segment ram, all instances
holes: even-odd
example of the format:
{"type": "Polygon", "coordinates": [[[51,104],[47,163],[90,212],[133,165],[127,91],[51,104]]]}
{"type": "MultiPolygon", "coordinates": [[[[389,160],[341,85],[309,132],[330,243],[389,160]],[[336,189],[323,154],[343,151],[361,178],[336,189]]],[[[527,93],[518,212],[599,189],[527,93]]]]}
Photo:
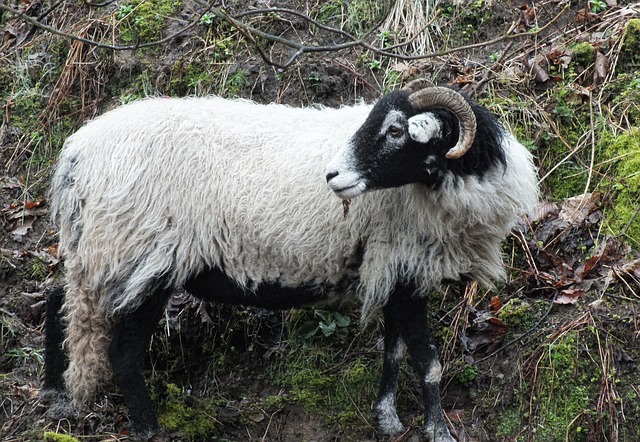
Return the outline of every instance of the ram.
{"type": "Polygon", "coordinates": [[[296,108],[217,98],[155,98],[123,106],[90,122],[69,138],[61,153],[52,181],[51,198],[53,217],[58,226],[66,276],[65,295],[53,295],[47,316],[49,337],[44,387],[67,390],[73,405],[88,403],[113,377],[129,410],[135,431],[145,437],[163,437],[144,378],[142,359],[172,291],[180,287],[207,301],[282,309],[357,295],[361,302],[363,319],[383,314],[385,351],[380,387],[375,410],[381,432],[392,435],[404,431],[396,410],[397,370],[406,347],[421,378],[425,418],[424,431],[430,441],[453,441],[443,417],[439,389],[442,368],[427,323],[427,294],[445,281],[471,278],[488,285],[504,276],[500,244],[521,214],[531,211],[538,199],[536,172],[529,152],[486,110],[448,88],[427,86],[420,80],[384,96],[373,106],[362,104],[339,108],[296,108]],[[59,350],[63,337],[68,355],[68,368],[59,350]]]}

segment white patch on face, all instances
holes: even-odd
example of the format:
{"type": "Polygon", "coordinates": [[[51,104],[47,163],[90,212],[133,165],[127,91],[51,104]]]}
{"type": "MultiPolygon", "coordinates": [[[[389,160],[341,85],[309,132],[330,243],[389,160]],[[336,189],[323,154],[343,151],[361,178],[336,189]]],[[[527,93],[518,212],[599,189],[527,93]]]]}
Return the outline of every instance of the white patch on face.
{"type": "Polygon", "coordinates": [[[375,411],[377,416],[379,428],[385,435],[395,435],[404,432],[404,428],[397,414],[395,401],[395,397],[393,394],[389,393],[382,398],[375,406],[375,411]]]}
{"type": "Polygon", "coordinates": [[[431,366],[429,372],[425,376],[424,380],[423,380],[425,384],[440,383],[442,376],[442,366],[438,361],[434,361],[431,366]]]}
{"type": "Polygon", "coordinates": [[[430,165],[436,162],[437,159],[435,155],[430,155],[425,159],[424,163],[427,165],[430,165]]]}
{"type": "Polygon", "coordinates": [[[442,138],[441,122],[430,112],[425,112],[409,118],[409,136],[415,141],[422,143],[426,143],[433,139],[442,138]]]}
{"type": "Polygon", "coordinates": [[[390,110],[382,123],[378,134],[384,141],[381,146],[381,153],[389,153],[400,149],[405,146],[407,139],[406,125],[407,121],[406,115],[402,112],[397,110],[390,110]]]}
{"type": "Polygon", "coordinates": [[[397,110],[390,110],[382,123],[382,126],[380,126],[380,132],[377,134],[383,137],[389,134],[390,129],[393,127],[400,129],[403,133],[403,137],[398,137],[398,139],[404,138],[404,122],[407,121],[407,117],[404,113],[397,110]]]}
{"type": "Polygon", "coordinates": [[[366,191],[367,186],[365,181],[356,170],[355,165],[355,160],[353,157],[353,147],[352,143],[348,143],[345,147],[340,150],[329,163],[325,170],[328,187],[339,197],[343,199],[349,199],[358,196],[366,191]]]}

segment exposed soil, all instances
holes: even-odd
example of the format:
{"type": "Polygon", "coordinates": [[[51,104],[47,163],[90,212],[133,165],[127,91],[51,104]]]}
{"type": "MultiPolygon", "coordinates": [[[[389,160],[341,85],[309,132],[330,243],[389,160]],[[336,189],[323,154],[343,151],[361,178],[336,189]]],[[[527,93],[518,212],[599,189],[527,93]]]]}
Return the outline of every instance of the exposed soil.
{"type": "MultiPolygon", "coordinates": [[[[537,218],[507,241],[505,252],[513,275],[498,292],[480,292],[475,285],[454,286],[444,294],[434,294],[434,311],[429,314],[441,340],[441,350],[447,369],[443,403],[452,428],[460,441],[535,440],[535,408],[546,406],[535,400],[537,371],[543,370],[543,353],[559,337],[570,332],[585,333],[591,328],[601,330],[608,342],[581,350],[580,358],[608,361],[605,372],[637,392],[636,399],[607,397],[615,386],[604,385],[586,412],[575,417],[590,431],[588,441],[614,440],[606,413],[616,415],[624,402],[626,417],[618,417],[621,428],[640,415],[640,377],[637,371],[639,325],[637,321],[639,266],[636,252],[620,238],[602,238],[600,231],[606,196],[588,193],[581,198],[543,205],[537,218]],[[496,436],[496,423],[525,390],[531,417],[523,428],[496,436]],[[526,324],[511,322],[513,317],[498,313],[510,299],[523,303],[531,314],[526,324]],[[465,378],[468,367],[477,367],[475,375],[465,378]]],[[[344,441],[380,441],[370,409],[377,386],[372,384],[368,402],[355,404],[358,412],[343,421],[335,410],[316,410],[274,377],[287,352],[300,350],[291,343],[289,313],[202,305],[184,293],[176,293],[152,342],[148,366],[149,382],[158,404],[169,402],[168,384],[182,386],[181,402],[188,409],[200,409],[215,399],[215,431],[205,438],[198,436],[193,440],[344,441]]],[[[102,396],[94,406],[76,418],[52,415],[40,394],[43,369],[43,316],[46,291],[60,284],[61,269],[56,256],[57,238],[48,217],[47,198],[48,167],[34,164],[35,151],[27,133],[6,116],[0,129],[0,186],[0,440],[7,441],[41,440],[44,431],[68,432],[85,440],[131,440],[126,412],[115,389],[102,396]]],[[[314,104],[336,106],[352,103],[355,99],[374,100],[385,88],[382,69],[368,69],[362,64],[363,50],[306,55],[284,72],[267,66],[254,49],[243,45],[241,55],[226,62],[226,84],[239,71],[246,77],[237,91],[222,91],[261,102],[281,102],[296,106],[314,104]]],[[[153,52],[81,50],[89,72],[61,71],[72,75],[68,87],[60,83],[55,90],[85,101],[72,112],[73,126],[118,105],[126,91],[142,96],[144,87],[152,86],[155,92],[181,94],[194,93],[187,80],[191,58],[207,56],[202,27],[153,52]],[[141,84],[139,78],[152,64],[154,77],[141,84]]],[[[433,59],[403,63],[389,67],[399,72],[398,80],[423,75],[459,86],[470,92],[496,89],[500,96],[500,76],[512,73],[478,69],[493,56],[513,59],[519,47],[505,42],[433,59]]],[[[327,340],[327,348],[336,349],[328,373],[357,358],[374,361],[381,357],[380,332],[374,325],[362,331],[357,325],[357,310],[339,309],[353,319],[345,343],[327,340]]],[[[3,49],[15,57],[22,50],[34,57],[47,57],[33,49],[53,46],[34,42],[47,33],[37,28],[23,41],[19,41],[29,27],[18,18],[0,18],[3,49]]],[[[491,5],[491,18],[476,24],[480,41],[494,39],[529,12],[525,3],[504,1],[491,5]]],[[[420,410],[414,380],[409,368],[400,415],[409,430],[397,440],[419,441],[420,410]]],[[[88,29],[66,28],[96,39],[108,22],[98,14],[88,29]]],[[[553,18],[563,7],[555,2],[545,2],[536,17],[542,25],[553,18]]],[[[530,78],[521,83],[524,98],[552,87],[530,78]]],[[[578,4],[552,28],[557,33],[576,20],[582,6],[578,4]]],[[[309,32],[308,25],[294,22],[282,31],[309,32]]],[[[302,11],[311,5],[296,1],[276,3],[302,11]]],[[[204,92],[219,92],[214,83],[221,79],[211,79],[200,86],[204,92]]],[[[65,112],[62,96],[49,112],[52,117],[65,112]]],[[[188,21],[193,6],[186,2],[177,15],[188,21]]],[[[171,431],[172,440],[190,440],[182,430],[171,431]]],[[[290,55],[290,50],[275,47],[271,56],[290,55]]],[[[71,19],[57,17],[50,23],[66,26],[71,19]]],[[[69,6],[69,15],[79,17],[84,10],[69,6]]],[[[171,34],[175,23],[167,25],[163,35],[171,34]]],[[[6,58],[2,66],[4,70],[15,60],[6,58]]],[[[321,39],[320,33],[306,37],[321,39]]],[[[260,1],[251,6],[265,7],[260,1]]]]}

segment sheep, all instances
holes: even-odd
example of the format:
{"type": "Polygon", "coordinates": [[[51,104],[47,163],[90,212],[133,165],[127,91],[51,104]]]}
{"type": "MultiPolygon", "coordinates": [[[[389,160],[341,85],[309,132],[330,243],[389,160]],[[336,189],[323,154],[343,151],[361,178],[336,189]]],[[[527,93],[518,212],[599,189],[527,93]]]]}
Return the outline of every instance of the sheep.
{"type": "Polygon", "coordinates": [[[361,302],[363,322],[380,314],[384,317],[384,361],[375,413],[381,433],[395,435],[405,430],[396,412],[397,374],[406,347],[421,381],[425,419],[423,431],[429,441],[454,442],[445,422],[438,389],[443,370],[427,322],[427,294],[447,281],[471,278],[487,286],[505,277],[500,245],[520,215],[530,212],[538,200],[537,177],[531,153],[506,130],[491,113],[454,90],[417,81],[381,97],[374,106],[362,103],[335,109],[318,107],[300,108],[219,98],[152,98],[119,107],[86,124],[66,141],[51,181],[52,218],[59,228],[59,250],[63,259],[66,279],[64,301],[55,298],[46,320],[55,323],[65,318],[64,347],[68,352],[68,368],[59,351],[62,332],[48,340],[45,388],[66,388],[75,407],[88,403],[114,377],[136,432],[144,438],[162,434],[143,376],[143,357],[170,295],[178,287],[205,301],[283,309],[357,296],[361,302]]]}

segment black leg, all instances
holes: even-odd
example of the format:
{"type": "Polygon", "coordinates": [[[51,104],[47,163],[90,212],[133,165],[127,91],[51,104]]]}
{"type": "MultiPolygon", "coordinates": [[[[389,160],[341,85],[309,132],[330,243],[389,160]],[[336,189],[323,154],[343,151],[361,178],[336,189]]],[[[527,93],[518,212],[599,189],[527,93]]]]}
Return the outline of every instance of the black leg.
{"type": "Polygon", "coordinates": [[[45,360],[44,375],[44,389],[62,392],[65,388],[63,374],[68,365],[68,356],[63,348],[64,330],[61,319],[61,309],[64,299],[64,289],[59,287],[50,291],[47,296],[45,314],[45,343],[44,356],[45,360]]]}
{"type": "Polygon", "coordinates": [[[380,431],[388,435],[396,435],[403,432],[404,428],[397,414],[396,404],[397,388],[397,381],[400,363],[404,356],[405,345],[400,335],[400,329],[392,310],[389,306],[383,308],[385,321],[384,338],[384,356],[382,376],[376,405],[374,410],[377,418],[380,431]]]}
{"type": "Polygon", "coordinates": [[[413,291],[403,287],[398,287],[385,307],[386,328],[391,326],[394,330],[398,330],[401,339],[406,345],[412,360],[413,367],[421,381],[423,401],[425,412],[424,432],[430,442],[455,442],[448,429],[445,422],[440,397],[440,383],[442,372],[442,367],[439,361],[437,349],[426,320],[427,300],[422,297],[413,296],[413,291]]]}
{"type": "Polygon", "coordinates": [[[118,319],[115,325],[112,339],[109,349],[109,357],[113,368],[114,378],[129,412],[135,430],[140,436],[149,437],[160,431],[160,428],[152,401],[145,383],[144,372],[144,358],[152,335],[161,317],[171,292],[159,290],[147,299],[135,310],[118,319]]]}

